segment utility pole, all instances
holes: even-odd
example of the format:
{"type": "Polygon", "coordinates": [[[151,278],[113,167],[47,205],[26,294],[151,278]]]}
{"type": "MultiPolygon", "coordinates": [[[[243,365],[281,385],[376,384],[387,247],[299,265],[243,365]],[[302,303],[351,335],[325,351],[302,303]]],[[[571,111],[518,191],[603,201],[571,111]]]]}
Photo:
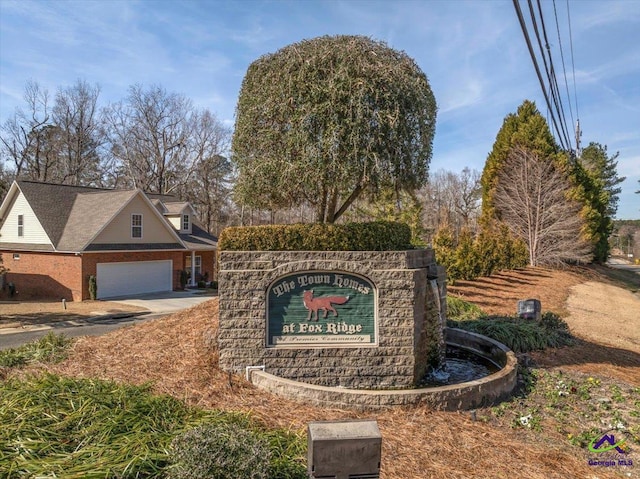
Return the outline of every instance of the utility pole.
{"type": "Polygon", "coordinates": [[[576,154],[577,158],[580,158],[581,156],[580,140],[582,133],[580,126],[579,119],[577,119],[575,132],[576,148],[576,154]]]}

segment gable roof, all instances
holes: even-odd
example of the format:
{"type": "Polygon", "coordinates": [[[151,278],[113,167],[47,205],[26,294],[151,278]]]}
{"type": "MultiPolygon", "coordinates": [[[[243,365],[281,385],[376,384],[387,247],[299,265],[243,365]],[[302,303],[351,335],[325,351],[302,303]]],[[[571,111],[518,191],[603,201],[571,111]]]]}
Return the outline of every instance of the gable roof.
{"type": "Polygon", "coordinates": [[[83,249],[109,222],[127,204],[137,195],[137,190],[115,190],[99,193],[78,193],[69,215],[60,240],[56,244],[57,250],[68,251],[78,251],[83,249]]]}
{"type": "MultiPolygon", "coordinates": [[[[171,226],[167,224],[162,215],[141,190],[113,190],[19,180],[13,184],[10,193],[16,194],[15,184],[25,197],[52,243],[55,250],[73,252],[96,250],[95,245],[91,247],[90,243],[123,208],[136,197],[140,196],[157,216],[160,222],[175,239],[175,243],[120,245],[120,249],[186,249],[180,238],[171,226]]],[[[9,201],[8,194],[5,203],[9,201]]]]}
{"type": "Polygon", "coordinates": [[[191,250],[207,250],[216,249],[217,247],[218,238],[208,233],[194,222],[192,225],[192,233],[178,233],[183,243],[191,250]]]}
{"type": "MultiPolygon", "coordinates": [[[[80,187],[36,182],[20,180],[16,182],[18,187],[25,197],[55,248],[58,243],[64,231],[66,223],[72,209],[78,193],[83,192],[91,194],[108,190],[102,190],[94,188],[80,187]]],[[[100,209],[94,213],[100,215],[100,209]]]]}

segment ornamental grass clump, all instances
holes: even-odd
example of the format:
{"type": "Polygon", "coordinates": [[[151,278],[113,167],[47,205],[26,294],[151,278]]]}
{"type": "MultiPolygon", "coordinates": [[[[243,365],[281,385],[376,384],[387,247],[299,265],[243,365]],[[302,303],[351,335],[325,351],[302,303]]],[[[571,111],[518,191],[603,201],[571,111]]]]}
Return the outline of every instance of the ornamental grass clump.
{"type": "Polygon", "coordinates": [[[446,299],[447,313],[448,318],[453,321],[460,321],[476,319],[486,316],[486,313],[479,307],[458,297],[450,295],[447,295],[446,299]]]}
{"type": "Polygon", "coordinates": [[[545,349],[551,347],[559,347],[572,344],[573,340],[566,323],[554,313],[547,312],[542,315],[541,321],[526,320],[515,317],[507,317],[491,316],[473,320],[448,320],[448,326],[462,329],[487,336],[505,345],[516,353],[526,352],[545,349]]]}
{"type": "Polygon", "coordinates": [[[169,479],[224,479],[232,477],[236,479],[267,479],[269,475],[269,469],[271,452],[267,440],[256,433],[237,424],[227,423],[203,425],[185,432],[174,439],[172,443],[172,460],[173,464],[169,470],[169,479]]]}
{"type": "Polygon", "coordinates": [[[66,358],[68,350],[73,340],[62,334],[56,334],[50,331],[47,335],[37,340],[18,347],[0,351],[0,367],[12,368],[25,366],[29,364],[38,362],[43,363],[56,363],[61,361],[66,358]]]}
{"type": "Polygon", "coordinates": [[[281,430],[266,430],[246,414],[194,408],[173,397],[153,394],[149,385],[136,386],[95,379],[75,379],[46,374],[7,378],[0,383],[0,477],[63,477],[67,479],[108,478],[165,478],[173,459],[170,454],[172,441],[187,431],[212,431],[216,434],[186,435],[190,447],[188,456],[197,462],[198,452],[208,451],[218,443],[225,458],[216,460],[227,467],[225,475],[196,475],[174,477],[227,477],[232,478],[267,477],[258,475],[240,475],[231,467],[242,466],[270,472],[270,476],[285,479],[304,478],[305,443],[297,436],[281,430]],[[260,457],[255,460],[248,455],[254,453],[260,457]]]}

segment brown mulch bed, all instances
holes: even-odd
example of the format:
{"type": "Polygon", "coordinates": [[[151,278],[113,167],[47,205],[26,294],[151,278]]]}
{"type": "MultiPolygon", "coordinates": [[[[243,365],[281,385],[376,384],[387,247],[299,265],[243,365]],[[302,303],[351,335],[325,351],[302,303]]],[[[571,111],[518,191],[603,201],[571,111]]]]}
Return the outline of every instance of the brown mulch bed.
{"type": "MultiPolygon", "coordinates": [[[[437,412],[424,407],[397,409],[379,413],[361,414],[343,410],[313,407],[300,402],[284,399],[254,388],[242,378],[224,373],[217,368],[217,351],[215,342],[218,313],[218,298],[167,318],[119,330],[102,337],[83,338],[76,342],[68,361],[48,368],[55,373],[80,377],[96,377],[138,384],[151,381],[156,392],[169,394],[201,407],[249,412],[269,426],[291,429],[303,433],[309,421],[344,418],[373,417],[378,421],[383,437],[383,460],[381,477],[388,479],[413,478],[555,478],[620,477],[601,467],[596,471],[589,466],[583,449],[551,440],[543,434],[533,434],[472,420],[466,412],[437,412]]],[[[511,280],[519,280],[533,291],[540,290],[532,279],[554,284],[553,273],[542,271],[524,279],[514,276],[511,280]]],[[[507,289],[502,308],[509,309],[512,298],[521,293],[507,289]]],[[[576,280],[571,273],[560,272],[567,282],[576,280]]],[[[493,300],[485,289],[482,295],[487,304],[493,300]]],[[[509,276],[502,275],[495,280],[508,284],[509,276]]],[[[543,301],[551,304],[551,296],[544,296],[543,301]]]]}

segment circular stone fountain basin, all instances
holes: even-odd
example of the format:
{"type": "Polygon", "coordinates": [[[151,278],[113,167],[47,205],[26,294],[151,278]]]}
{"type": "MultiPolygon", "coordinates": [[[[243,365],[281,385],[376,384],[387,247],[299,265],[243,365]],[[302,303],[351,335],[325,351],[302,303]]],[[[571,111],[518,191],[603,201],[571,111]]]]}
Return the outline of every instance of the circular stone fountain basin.
{"type": "Polygon", "coordinates": [[[424,404],[439,410],[451,410],[470,409],[492,404],[510,395],[516,385],[517,377],[517,360],[514,353],[502,344],[488,337],[459,329],[445,328],[444,332],[447,345],[458,349],[465,350],[489,360],[500,367],[499,371],[482,378],[460,383],[441,386],[398,390],[362,390],[320,386],[282,378],[259,370],[250,370],[250,379],[253,384],[262,389],[282,396],[307,402],[320,406],[370,410],[400,406],[424,404]]]}

